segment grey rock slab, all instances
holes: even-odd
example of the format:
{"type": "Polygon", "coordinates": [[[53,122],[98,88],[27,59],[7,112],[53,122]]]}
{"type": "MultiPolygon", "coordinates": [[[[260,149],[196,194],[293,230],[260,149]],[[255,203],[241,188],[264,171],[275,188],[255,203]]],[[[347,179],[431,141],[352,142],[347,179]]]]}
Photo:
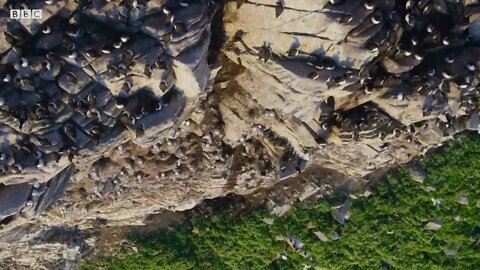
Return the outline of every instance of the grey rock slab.
{"type": "Polygon", "coordinates": [[[139,120],[138,123],[144,125],[145,129],[145,134],[139,138],[135,138],[136,142],[141,145],[150,145],[156,142],[160,138],[159,134],[163,134],[165,132],[170,130],[174,125],[177,120],[177,118],[182,112],[185,106],[185,97],[179,92],[175,91],[169,101],[168,105],[163,107],[161,110],[148,115],[146,115],[139,120]]]}
{"type": "Polygon", "coordinates": [[[416,162],[412,162],[412,163],[410,166],[410,175],[413,180],[420,183],[423,183],[424,179],[427,177],[427,173],[425,169],[419,164],[416,162]]]}
{"type": "Polygon", "coordinates": [[[468,32],[474,42],[480,42],[480,19],[475,19],[474,21],[470,22],[469,29],[468,27],[468,32]]]}
{"type": "Polygon", "coordinates": [[[43,212],[50,206],[56,203],[63,196],[70,178],[75,170],[75,165],[71,165],[64,170],[48,181],[46,190],[40,197],[38,203],[35,207],[35,212],[38,216],[43,212]]]}
{"type": "Polygon", "coordinates": [[[469,119],[467,123],[467,129],[473,130],[475,131],[479,131],[480,133],[480,113],[478,112],[474,113],[472,115],[469,119]]]}
{"type": "Polygon", "coordinates": [[[60,45],[62,41],[63,35],[61,32],[55,32],[48,35],[44,35],[40,38],[36,44],[36,48],[38,49],[42,49],[48,51],[49,51],[60,45]]]}
{"type": "Polygon", "coordinates": [[[28,183],[22,183],[21,184],[11,185],[0,185],[0,222],[7,217],[18,213],[24,207],[29,196],[30,195],[31,187],[28,183]]]}

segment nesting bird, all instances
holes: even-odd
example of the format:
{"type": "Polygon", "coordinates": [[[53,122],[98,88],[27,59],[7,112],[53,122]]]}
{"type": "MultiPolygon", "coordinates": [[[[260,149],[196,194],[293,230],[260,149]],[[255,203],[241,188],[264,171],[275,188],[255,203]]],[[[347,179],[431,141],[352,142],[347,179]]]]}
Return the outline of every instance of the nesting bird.
{"type": "Polygon", "coordinates": [[[278,0],[276,4],[275,10],[275,14],[277,18],[282,14],[285,8],[285,4],[283,0],[278,0]]]}
{"type": "Polygon", "coordinates": [[[264,59],[264,61],[265,63],[269,61],[272,57],[273,53],[271,48],[265,44],[260,48],[258,55],[259,55],[259,59],[264,59]]]}

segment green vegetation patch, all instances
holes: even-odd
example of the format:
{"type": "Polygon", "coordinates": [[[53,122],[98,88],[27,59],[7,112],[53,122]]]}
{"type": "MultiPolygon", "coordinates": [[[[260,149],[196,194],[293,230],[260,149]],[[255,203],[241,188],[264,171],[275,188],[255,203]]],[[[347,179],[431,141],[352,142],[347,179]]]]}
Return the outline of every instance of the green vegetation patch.
{"type": "Polygon", "coordinates": [[[342,225],[331,216],[331,205],[346,198],[333,198],[320,202],[312,209],[306,209],[299,204],[294,207],[292,214],[286,217],[273,217],[263,209],[243,213],[234,217],[231,211],[217,212],[208,217],[198,214],[187,222],[173,229],[159,231],[147,236],[130,235],[130,241],[139,249],[136,253],[122,251],[117,257],[106,259],[98,258],[85,264],[83,269],[325,269],[407,269],[480,269],[480,211],[478,207],[480,196],[480,137],[476,135],[463,135],[430,157],[419,162],[427,169],[428,175],[422,184],[412,180],[407,166],[393,172],[373,188],[373,194],[367,198],[351,199],[350,219],[342,225]],[[304,244],[297,252],[287,241],[289,233],[304,244]],[[438,230],[426,230],[425,226],[432,221],[442,225],[438,230]]]}

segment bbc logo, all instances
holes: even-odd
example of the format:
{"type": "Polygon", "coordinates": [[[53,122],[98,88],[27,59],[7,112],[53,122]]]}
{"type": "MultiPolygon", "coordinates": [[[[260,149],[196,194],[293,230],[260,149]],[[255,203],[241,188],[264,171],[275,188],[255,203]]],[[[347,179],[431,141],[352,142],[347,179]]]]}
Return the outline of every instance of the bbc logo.
{"type": "Polygon", "coordinates": [[[10,18],[13,19],[41,19],[42,17],[42,10],[40,9],[11,9],[10,12],[10,18]]]}

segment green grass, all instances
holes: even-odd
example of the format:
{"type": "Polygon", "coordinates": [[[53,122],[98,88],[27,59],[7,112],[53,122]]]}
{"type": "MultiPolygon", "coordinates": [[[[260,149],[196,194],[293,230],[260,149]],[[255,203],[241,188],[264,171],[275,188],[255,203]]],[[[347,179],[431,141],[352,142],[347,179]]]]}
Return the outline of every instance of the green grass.
{"type": "Polygon", "coordinates": [[[275,219],[273,226],[267,224],[261,219],[271,217],[269,213],[261,209],[243,213],[233,218],[231,211],[216,212],[208,217],[198,214],[187,222],[170,230],[159,231],[146,236],[129,235],[129,239],[138,247],[138,253],[121,252],[119,256],[107,259],[97,258],[83,265],[83,269],[303,269],[305,265],[319,268],[338,269],[480,269],[480,210],[475,205],[480,196],[480,137],[476,135],[464,135],[433,155],[420,162],[427,168],[428,176],[422,184],[411,180],[406,167],[396,170],[373,188],[373,193],[370,197],[353,200],[351,219],[342,225],[335,221],[330,214],[330,206],[337,198],[321,201],[312,209],[307,209],[298,204],[289,216],[275,219]],[[277,236],[286,236],[287,231],[303,241],[306,257],[298,253],[284,241],[276,240],[277,236]],[[439,231],[424,231],[423,226],[435,217],[445,222],[439,231]],[[455,202],[459,193],[469,197],[470,205],[461,205],[455,202]],[[445,256],[443,249],[460,245],[456,256],[445,256]],[[322,230],[329,238],[329,242],[321,242],[313,232],[322,230]],[[438,208],[431,202],[435,198],[443,198],[446,202],[438,208]],[[334,242],[329,235],[335,231],[340,234],[340,239],[334,242]],[[423,189],[428,186],[434,187],[436,191],[428,192],[423,189]],[[461,217],[461,222],[454,221],[457,216],[461,217]],[[288,260],[280,259],[284,254],[288,260]]]}

